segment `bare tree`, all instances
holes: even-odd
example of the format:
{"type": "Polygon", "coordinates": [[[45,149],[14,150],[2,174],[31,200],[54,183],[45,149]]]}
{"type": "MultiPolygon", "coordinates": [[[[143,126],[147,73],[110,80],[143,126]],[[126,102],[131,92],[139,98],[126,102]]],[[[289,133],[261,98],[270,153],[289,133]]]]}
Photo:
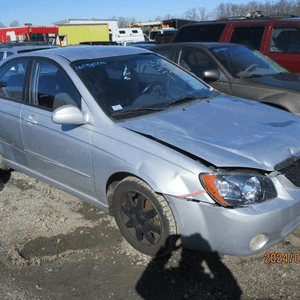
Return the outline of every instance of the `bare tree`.
{"type": "Polygon", "coordinates": [[[265,0],[265,3],[260,2],[252,1],[248,3],[239,5],[228,3],[222,3],[214,9],[213,13],[214,19],[220,19],[224,18],[241,16],[245,16],[249,13],[253,13],[257,11],[264,15],[272,15],[285,14],[300,15],[300,0],[279,0],[275,1],[271,0],[265,0]]]}
{"type": "Polygon", "coordinates": [[[123,17],[119,17],[118,20],[118,27],[121,28],[125,28],[129,27],[129,23],[130,23],[128,18],[123,17]]]}
{"type": "Polygon", "coordinates": [[[1,21],[0,24],[0,28],[2,28],[6,27],[1,21]]]}
{"type": "Polygon", "coordinates": [[[255,1],[252,1],[250,2],[245,5],[244,4],[243,15],[246,15],[248,13],[252,13],[256,11],[264,11],[264,10],[261,3],[259,3],[255,1]]]}
{"type": "Polygon", "coordinates": [[[300,15],[300,0],[298,0],[295,2],[295,6],[293,11],[295,12],[292,12],[296,15],[300,15]]]}
{"type": "Polygon", "coordinates": [[[198,19],[199,21],[203,21],[208,19],[208,16],[206,12],[206,8],[204,7],[198,7],[198,10],[199,14],[198,19]]]}
{"type": "Polygon", "coordinates": [[[166,20],[173,19],[177,17],[175,16],[170,14],[166,14],[163,19],[166,20]]]}
{"type": "Polygon", "coordinates": [[[214,9],[213,14],[215,19],[221,19],[226,18],[227,14],[226,16],[226,8],[224,3],[222,3],[214,9]]]}
{"type": "MultiPolygon", "coordinates": [[[[220,19],[234,17],[240,17],[245,16],[250,13],[254,14],[253,13],[258,11],[264,14],[270,15],[285,14],[289,14],[300,15],[300,0],[272,0],[256,1],[254,0],[247,3],[242,4],[238,4],[226,3],[223,2],[219,5],[212,11],[208,13],[205,7],[191,8],[184,12],[181,17],[190,20],[197,21],[201,21],[213,19],[220,19]]],[[[128,18],[122,17],[116,18],[115,16],[111,19],[118,19],[118,23],[119,27],[128,27],[130,22],[136,21],[136,18],[128,18]]],[[[163,17],[158,16],[154,19],[155,21],[160,20],[164,20],[176,18],[177,17],[173,15],[168,14],[163,17]]]]}
{"type": "Polygon", "coordinates": [[[198,21],[199,18],[197,13],[196,8],[192,8],[188,10],[183,14],[183,17],[188,20],[198,21]]]}
{"type": "Polygon", "coordinates": [[[19,21],[15,20],[14,21],[10,23],[10,27],[15,27],[20,26],[20,25],[19,21]]]}
{"type": "Polygon", "coordinates": [[[136,23],[137,21],[135,17],[131,17],[129,20],[129,24],[132,23],[136,23]]]}

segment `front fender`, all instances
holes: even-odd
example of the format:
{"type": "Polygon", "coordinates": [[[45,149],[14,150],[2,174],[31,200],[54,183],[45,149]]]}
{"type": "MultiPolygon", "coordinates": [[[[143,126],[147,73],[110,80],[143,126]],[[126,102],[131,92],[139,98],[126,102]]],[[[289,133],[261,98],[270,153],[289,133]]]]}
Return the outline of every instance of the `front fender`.
{"type": "Polygon", "coordinates": [[[97,136],[97,142],[93,149],[93,158],[94,174],[97,197],[102,203],[107,204],[107,199],[106,192],[108,180],[115,174],[120,173],[126,173],[138,177],[147,183],[155,192],[175,196],[181,196],[196,192],[203,189],[199,180],[199,173],[206,172],[210,170],[202,164],[176,151],[142,136],[138,136],[139,140],[142,139],[144,147],[137,147],[135,142],[127,143],[102,135],[97,136]],[[104,149],[103,145],[107,145],[108,149],[104,149]]]}

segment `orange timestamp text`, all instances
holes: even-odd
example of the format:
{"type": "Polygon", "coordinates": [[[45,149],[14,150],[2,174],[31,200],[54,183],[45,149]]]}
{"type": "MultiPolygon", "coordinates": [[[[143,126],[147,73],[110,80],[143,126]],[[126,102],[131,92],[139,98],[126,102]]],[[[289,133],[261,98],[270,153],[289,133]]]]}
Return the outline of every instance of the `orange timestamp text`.
{"type": "Polygon", "coordinates": [[[297,252],[293,253],[294,252],[289,253],[285,253],[279,252],[280,253],[271,252],[273,253],[266,252],[264,255],[264,263],[268,264],[271,263],[275,264],[290,263],[300,263],[300,253],[297,252]]]}

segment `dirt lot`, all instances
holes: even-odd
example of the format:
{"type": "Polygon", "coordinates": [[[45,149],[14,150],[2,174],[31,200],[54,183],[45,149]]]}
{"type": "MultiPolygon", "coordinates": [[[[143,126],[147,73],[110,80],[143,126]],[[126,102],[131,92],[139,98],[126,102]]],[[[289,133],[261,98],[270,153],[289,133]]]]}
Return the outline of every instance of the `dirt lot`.
{"type": "Polygon", "coordinates": [[[6,173],[0,171],[0,299],[7,299],[159,299],[300,299],[299,279],[300,273],[300,251],[300,227],[286,238],[286,239],[270,249],[268,253],[282,253],[283,257],[272,255],[265,264],[265,252],[249,257],[235,257],[225,256],[221,259],[215,254],[209,255],[180,249],[168,257],[161,259],[153,259],[139,253],[129,246],[118,231],[113,218],[74,197],[32,178],[15,171],[6,173]]]}

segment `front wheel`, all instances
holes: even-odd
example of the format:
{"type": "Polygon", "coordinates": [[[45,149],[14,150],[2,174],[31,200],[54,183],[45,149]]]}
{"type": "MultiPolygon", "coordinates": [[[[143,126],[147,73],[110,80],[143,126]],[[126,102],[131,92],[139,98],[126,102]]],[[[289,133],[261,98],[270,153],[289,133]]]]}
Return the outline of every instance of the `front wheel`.
{"type": "Polygon", "coordinates": [[[114,201],[113,205],[114,215],[118,226],[122,234],[131,245],[142,253],[153,256],[161,256],[168,253],[173,250],[175,242],[178,237],[176,222],[172,212],[167,202],[163,196],[155,193],[146,183],[139,179],[134,177],[127,177],[120,182],[117,186],[114,193],[114,201]]]}

